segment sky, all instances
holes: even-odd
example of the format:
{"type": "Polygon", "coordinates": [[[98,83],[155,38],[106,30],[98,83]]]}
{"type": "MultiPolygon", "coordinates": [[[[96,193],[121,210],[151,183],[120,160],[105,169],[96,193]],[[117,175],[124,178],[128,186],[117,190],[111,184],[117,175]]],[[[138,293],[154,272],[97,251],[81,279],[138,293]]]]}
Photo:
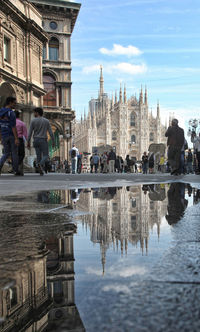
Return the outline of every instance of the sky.
{"type": "Polygon", "coordinates": [[[72,107],[76,112],[77,117],[79,120],[85,109],[87,115],[89,99],[98,97],[100,66],[103,65],[104,85],[104,91],[111,95],[115,90],[119,91],[120,83],[126,86],[128,99],[135,93],[138,97],[141,86],[147,86],[148,92],[149,107],[156,114],[157,100],[160,104],[162,123],[172,112],[179,120],[181,125],[186,128],[189,119],[194,118],[200,119],[200,28],[199,20],[200,14],[200,0],[194,0],[89,0],[78,1],[82,4],[72,36],[72,107]]]}

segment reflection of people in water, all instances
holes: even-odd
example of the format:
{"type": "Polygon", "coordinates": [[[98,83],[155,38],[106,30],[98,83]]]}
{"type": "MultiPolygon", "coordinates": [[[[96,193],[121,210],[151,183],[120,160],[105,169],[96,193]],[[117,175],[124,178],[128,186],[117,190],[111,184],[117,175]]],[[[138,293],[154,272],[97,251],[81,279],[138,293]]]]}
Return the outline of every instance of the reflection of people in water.
{"type": "Polygon", "coordinates": [[[81,189],[73,189],[75,190],[71,190],[71,199],[74,205],[74,208],[76,204],[79,199],[81,191],[83,190],[81,189]]]}
{"type": "Polygon", "coordinates": [[[167,206],[168,214],[166,215],[166,219],[170,225],[176,223],[183,217],[185,209],[186,209],[188,204],[188,200],[185,199],[185,184],[183,183],[171,183],[168,192],[168,208],[167,206]]]}
{"type": "Polygon", "coordinates": [[[163,201],[166,197],[165,188],[166,187],[159,184],[151,184],[147,185],[144,185],[143,184],[142,189],[145,195],[149,192],[149,199],[153,201],[163,201]]]}
{"type": "Polygon", "coordinates": [[[147,185],[143,185],[142,188],[143,191],[145,195],[146,195],[149,190],[149,186],[147,185]]]}
{"type": "Polygon", "coordinates": [[[198,204],[200,201],[200,190],[198,189],[194,191],[194,204],[198,204]]]}
{"type": "Polygon", "coordinates": [[[187,184],[188,194],[189,197],[191,197],[192,193],[192,188],[190,184],[187,184]]]}

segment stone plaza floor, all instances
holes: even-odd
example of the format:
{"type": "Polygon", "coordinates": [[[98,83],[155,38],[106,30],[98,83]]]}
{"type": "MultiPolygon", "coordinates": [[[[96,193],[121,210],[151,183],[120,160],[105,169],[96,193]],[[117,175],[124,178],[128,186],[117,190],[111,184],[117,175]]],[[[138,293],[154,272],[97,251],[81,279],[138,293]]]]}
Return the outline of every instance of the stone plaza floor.
{"type": "Polygon", "coordinates": [[[63,174],[49,174],[41,177],[37,174],[27,174],[23,177],[3,174],[0,178],[0,290],[1,297],[0,308],[0,332],[15,331],[101,331],[126,332],[159,331],[200,331],[200,208],[200,176],[192,175],[173,177],[167,174],[144,175],[140,174],[83,174],[79,175],[63,174]]]}

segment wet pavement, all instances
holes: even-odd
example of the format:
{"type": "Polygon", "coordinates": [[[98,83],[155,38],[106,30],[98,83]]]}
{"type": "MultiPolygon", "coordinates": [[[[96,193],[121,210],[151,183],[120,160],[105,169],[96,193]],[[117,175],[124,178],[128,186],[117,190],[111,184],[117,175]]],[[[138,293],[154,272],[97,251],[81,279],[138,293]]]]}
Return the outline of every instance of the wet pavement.
{"type": "Polygon", "coordinates": [[[200,310],[199,306],[200,294],[200,215],[199,207],[200,191],[197,184],[192,186],[182,182],[161,183],[145,183],[132,186],[111,186],[80,188],[68,190],[43,190],[11,195],[1,195],[0,200],[0,332],[37,331],[92,331],[200,331],[200,310]]]}

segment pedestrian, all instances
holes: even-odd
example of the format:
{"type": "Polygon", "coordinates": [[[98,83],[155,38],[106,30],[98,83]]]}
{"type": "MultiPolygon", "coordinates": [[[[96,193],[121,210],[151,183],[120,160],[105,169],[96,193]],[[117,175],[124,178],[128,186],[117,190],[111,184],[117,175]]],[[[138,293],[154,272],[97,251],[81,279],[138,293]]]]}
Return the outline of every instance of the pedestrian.
{"type": "Polygon", "coordinates": [[[72,170],[72,174],[76,174],[77,172],[77,164],[79,152],[75,145],[75,144],[74,142],[71,151],[70,149],[71,164],[72,170]]]}
{"type": "Polygon", "coordinates": [[[129,157],[129,155],[127,155],[125,161],[126,159],[126,173],[131,172],[131,161],[129,157]]]}
{"type": "Polygon", "coordinates": [[[27,128],[24,122],[20,120],[20,113],[17,109],[15,112],[16,118],[16,127],[19,141],[18,150],[18,169],[20,173],[20,175],[24,176],[24,171],[23,162],[25,155],[25,140],[27,140],[27,128]]]}
{"type": "Polygon", "coordinates": [[[188,148],[188,144],[186,139],[184,137],[184,143],[181,150],[180,166],[179,171],[180,174],[184,174],[186,173],[185,164],[185,150],[189,149],[188,148]]]}
{"type": "Polygon", "coordinates": [[[120,172],[120,161],[119,156],[117,156],[115,162],[115,168],[118,173],[120,172]]]}
{"type": "Polygon", "coordinates": [[[93,156],[93,162],[95,170],[95,173],[97,173],[99,164],[100,158],[97,153],[96,151],[95,154],[93,156]]]}
{"type": "Polygon", "coordinates": [[[143,174],[147,174],[148,166],[148,157],[146,152],[145,151],[142,157],[142,168],[143,174]]]}
{"type": "Polygon", "coordinates": [[[150,174],[153,174],[154,168],[154,153],[151,153],[149,157],[148,163],[149,171],[150,174]]]}
{"type": "Polygon", "coordinates": [[[195,154],[196,154],[197,165],[196,170],[196,174],[199,175],[200,173],[200,132],[198,138],[195,132],[193,132],[191,136],[191,141],[194,145],[195,154]]]}
{"type": "Polygon", "coordinates": [[[90,173],[93,173],[94,162],[93,159],[93,154],[90,158],[90,173]]]}
{"type": "Polygon", "coordinates": [[[187,173],[190,174],[188,173],[193,173],[193,155],[191,149],[189,149],[188,152],[186,159],[187,163],[187,173]]]}
{"type": "Polygon", "coordinates": [[[77,159],[77,170],[78,174],[80,174],[82,170],[82,154],[78,154],[77,159]]]}
{"type": "Polygon", "coordinates": [[[48,158],[49,158],[48,143],[47,134],[48,132],[52,140],[52,144],[53,148],[55,146],[55,142],[53,133],[50,124],[49,120],[43,117],[43,109],[40,107],[38,107],[34,109],[34,116],[35,118],[31,120],[30,126],[28,134],[27,144],[27,148],[31,149],[30,148],[30,143],[32,135],[33,135],[33,145],[35,149],[37,160],[37,167],[40,174],[40,175],[44,175],[43,168],[45,168],[45,163],[48,158]]]}
{"type": "Polygon", "coordinates": [[[103,160],[103,153],[100,158],[100,164],[101,170],[100,170],[102,174],[103,172],[104,165],[103,160]]]}
{"type": "Polygon", "coordinates": [[[160,170],[163,174],[165,171],[165,159],[164,155],[161,155],[159,163],[160,166],[160,170]]]}
{"type": "Polygon", "coordinates": [[[18,151],[19,141],[17,133],[16,124],[16,116],[13,110],[15,108],[16,104],[16,98],[14,97],[8,97],[6,100],[5,107],[3,107],[0,111],[0,141],[2,142],[3,148],[3,154],[0,160],[0,175],[3,166],[7,158],[11,155],[12,157],[12,165],[14,172],[14,174],[17,176],[21,174],[18,170],[18,151]]]}
{"type": "Polygon", "coordinates": [[[113,149],[111,149],[108,155],[109,168],[109,172],[112,173],[116,172],[115,171],[115,165],[116,155],[113,149]]]}
{"type": "Polygon", "coordinates": [[[171,169],[171,175],[176,175],[180,174],[181,151],[181,150],[184,144],[184,130],[178,126],[178,121],[177,119],[173,119],[171,124],[168,128],[165,134],[166,137],[168,137],[167,143],[168,149],[168,159],[171,169]]]}

